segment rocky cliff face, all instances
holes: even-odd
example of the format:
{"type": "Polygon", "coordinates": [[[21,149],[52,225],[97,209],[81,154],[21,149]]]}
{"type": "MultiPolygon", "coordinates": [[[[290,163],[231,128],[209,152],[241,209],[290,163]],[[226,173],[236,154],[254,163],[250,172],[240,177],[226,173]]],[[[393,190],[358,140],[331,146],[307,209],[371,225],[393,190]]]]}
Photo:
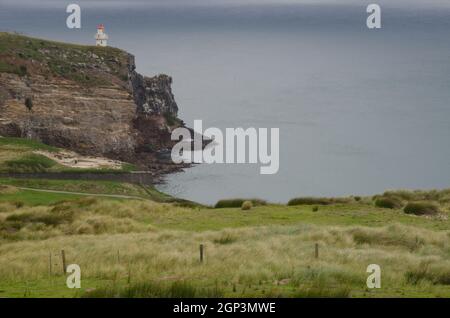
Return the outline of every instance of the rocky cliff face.
{"type": "Polygon", "coordinates": [[[142,76],[134,70],[136,69],[134,57],[135,56],[129,55],[128,62],[128,71],[131,88],[133,95],[135,104],[137,105],[139,112],[149,115],[158,114],[164,114],[176,117],[178,112],[178,108],[171,90],[172,78],[166,75],[159,75],[151,78],[142,76]]]}
{"type": "Polygon", "coordinates": [[[135,163],[157,171],[171,168],[169,163],[160,163],[157,155],[171,147],[170,134],[172,129],[183,124],[177,117],[178,108],[171,90],[172,79],[166,75],[146,77],[137,73],[133,56],[119,49],[71,45],[41,40],[0,32],[0,135],[4,136],[25,137],[39,140],[47,144],[70,149],[86,155],[99,155],[135,163]]]}

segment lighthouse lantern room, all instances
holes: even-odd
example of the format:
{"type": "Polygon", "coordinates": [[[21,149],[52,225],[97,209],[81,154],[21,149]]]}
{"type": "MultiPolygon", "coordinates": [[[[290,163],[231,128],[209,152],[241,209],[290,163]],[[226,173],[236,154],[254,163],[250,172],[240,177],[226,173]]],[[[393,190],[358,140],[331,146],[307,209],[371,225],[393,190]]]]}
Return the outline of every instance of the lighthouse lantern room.
{"type": "Polygon", "coordinates": [[[108,36],[105,32],[104,34],[104,29],[105,29],[103,24],[101,24],[97,26],[97,33],[95,36],[96,42],[96,46],[101,46],[106,47],[107,45],[108,36]]]}

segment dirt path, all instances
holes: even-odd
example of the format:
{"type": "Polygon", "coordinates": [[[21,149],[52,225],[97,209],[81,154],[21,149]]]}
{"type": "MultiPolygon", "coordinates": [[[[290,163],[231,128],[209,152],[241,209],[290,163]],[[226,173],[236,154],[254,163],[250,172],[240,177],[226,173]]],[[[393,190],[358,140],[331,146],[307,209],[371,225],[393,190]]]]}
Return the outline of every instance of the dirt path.
{"type": "Polygon", "coordinates": [[[120,170],[124,163],[116,160],[113,160],[101,157],[83,156],[75,152],[67,150],[62,150],[56,153],[40,150],[36,151],[33,153],[39,154],[51,159],[64,166],[74,168],[93,169],[108,168],[106,169],[120,170]]]}
{"type": "Polygon", "coordinates": [[[55,190],[38,189],[34,188],[22,187],[15,187],[22,190],[26,190],[40,192],[52,193],[67,194],[79,195],[88,196],[109,197],[112,198],[133,199],[144,200],[149,200],[147,199],[142,197],[125,195],[105,194],[88,193],[78,192],[63,191],[55,190]]]}

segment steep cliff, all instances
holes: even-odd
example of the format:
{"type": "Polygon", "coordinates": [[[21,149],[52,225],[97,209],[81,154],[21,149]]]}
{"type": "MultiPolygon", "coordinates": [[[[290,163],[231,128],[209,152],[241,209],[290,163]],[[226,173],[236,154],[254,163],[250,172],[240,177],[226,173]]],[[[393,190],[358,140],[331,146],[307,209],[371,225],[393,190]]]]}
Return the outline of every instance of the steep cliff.
{"type": "Polygon", "coordinates": [[[172,79],[166,74],[148,78],[137,73],[134,58],[131,54],[115,48],[72,45],[36,39],[9,33],[0,33],[0,135],[36,139],[47,144],[74,150],[82,154],[103,156],[139,164],[155,171],[165,170],[174,168],[167,162],[161,163],[158,154],[167,150],[171,146],[170,133],[172,129],[184,124],[177,117],[178,108],[171,90],[172,79]]]}

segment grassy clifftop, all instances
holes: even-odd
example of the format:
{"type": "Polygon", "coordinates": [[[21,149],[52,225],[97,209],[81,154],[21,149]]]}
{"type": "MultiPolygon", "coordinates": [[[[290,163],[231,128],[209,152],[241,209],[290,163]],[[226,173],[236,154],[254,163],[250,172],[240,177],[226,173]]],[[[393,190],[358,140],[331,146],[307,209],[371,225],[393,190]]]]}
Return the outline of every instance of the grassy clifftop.
{"type": "Polygon", "coordinates": [[[0,72],[17,74],[21,76],[26,76],[30,74],[41,75],[47,78],[62,78],[76,82],[85,85],[107,85],[111,83],[111,76],[116,77],[118,80],[127,81],[127,73],[128,53],[117,48],[76,45],[32,38],[16,34],[0,32],[0,72]]]}

